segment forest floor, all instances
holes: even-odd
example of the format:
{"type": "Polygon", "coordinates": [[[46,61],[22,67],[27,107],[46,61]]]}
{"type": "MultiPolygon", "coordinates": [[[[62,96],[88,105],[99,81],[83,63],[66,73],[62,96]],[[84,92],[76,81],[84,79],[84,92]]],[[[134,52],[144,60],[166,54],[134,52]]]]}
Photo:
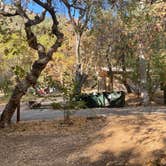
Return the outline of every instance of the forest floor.
{"type": "MultiPolygon", "coordinates": [[[[106,117],[88,118],[83,117],[78,119],[78,117],[72,118],[72,122],[70,125],[64,124],[62,120],[55,120],[29,121],[27,122],[23,121],[18,124],[14,124],[10,128],[0,129],[0,166],[140,166],[155,166],[159,165],[166,166],[166,112],[154,112],[135,114],[131,114],[132,110],[131,111],[119,114],[112,114],[106,117]]],[[[132,108],[134,112],[134,108],[132,108]]]]}

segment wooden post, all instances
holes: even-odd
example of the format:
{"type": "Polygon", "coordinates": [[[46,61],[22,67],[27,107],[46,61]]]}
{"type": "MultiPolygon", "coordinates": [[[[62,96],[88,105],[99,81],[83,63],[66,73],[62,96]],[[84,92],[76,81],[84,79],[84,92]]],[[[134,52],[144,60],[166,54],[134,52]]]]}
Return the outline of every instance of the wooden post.
{"type": "Polygon", "coordinates": [[[20,120],[20,102],[17,107],[17,124],[20,120]]]}
{"type": "Polygon", "coordinates": [[[104,91],[107,91],[106,78],[107,77],[103,77],[103,82],[104,86],[103,84],[104,88],[103,86],[104,91]]]}
{"type": "Polygon", "coordinates": [[[164,104],[165,106],[166,104],[166,84],[162,82],[160,85],[160,90],[164,91],[163,92],[164,104]]]}
{"type": "Polygon", "coordinates": [[[97,90],[98,94],[100,90],[100,79],[101,78],[97,77],[97,90]]]}
{"type": "Polygon", "coordinates": [[[164,90],[163,94],[164,92],[164,105],[166,105],[166,87],[164,87],[163,92],[164,90]]]}
{"type": "Polygon", "coordinates": [[[112,75],[108,78],[110,78],[110,84],[109,87],[110,85],[110,90],[112,93],[113,89],[113,72],[112,75]]]}

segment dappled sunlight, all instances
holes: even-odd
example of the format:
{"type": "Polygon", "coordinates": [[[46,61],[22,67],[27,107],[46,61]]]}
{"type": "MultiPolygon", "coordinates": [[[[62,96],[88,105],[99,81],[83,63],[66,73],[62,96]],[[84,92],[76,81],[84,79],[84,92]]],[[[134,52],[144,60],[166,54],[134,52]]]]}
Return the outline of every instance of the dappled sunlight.
{"type": "Polygon", "coordinates": [[[75,166],[116,166],[118,165],[123,166],[127,165],[132,166],[155,166],[146,164],[148,161],[158,161],[158,158],[164,160],[161,162],[166,162],[166,116],[164,113],[132,114],[126,112],[125,114],[113,114],[107,117],[87,119],[88,118],[72,118],[73,124],[71,125],[64,124],[62,120],[56,121],[40,121],[22,122],[0,131],[0,149],[4,149],[6,153],[0,152],[0,161],[4,160],[4,157],[9,156],[10,160],[6,160],[3,162],[10,162],[6,166],[12,163],[16,166],[25,162],[29,164],[35,163],[47,165],[51,163],[51,164],[75,166]],[[10,150],[17,152],[11,154],[10,150]]]}
{"type": "MultiPolygon", "coordinates": [[[[151,115],[141,115],[117,116],[109,117],[107,125],[95,134],[96,137],[92,143],[85,149],[84,153],[86,157],[89,157],[90,161],[93,162],[100,160],[102,156],[105,152],[108,152],[116,157],[121,156],[122,152],[130,151],[129,156],[130,156],[128,162],[132,164],[133,163],[138,163],[142,164],[150,157],[157,157],[154,155],[154,151],[158,151],[163,150],[166,146],[165,140],[166,138],[166,115],[162,114],[153,114],[151,115]]],[[[111,161],[111,154],[110,159],[111,161]]]]}

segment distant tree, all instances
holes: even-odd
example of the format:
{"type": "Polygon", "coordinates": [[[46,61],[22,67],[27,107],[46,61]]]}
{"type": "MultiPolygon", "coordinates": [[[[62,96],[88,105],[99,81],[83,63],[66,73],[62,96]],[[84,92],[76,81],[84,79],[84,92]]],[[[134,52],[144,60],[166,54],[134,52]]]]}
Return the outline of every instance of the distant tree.
{"type": "Polygon", "coordinates": [[[83,85],[86,80],[88,75],[83,70],[83,61],[82,63],[83,56],[80,49],[81,47],[81,42],[83,34],[87,29],[88,28],[88,24],[90,20],[92,13],[92,12],[94,5],[94,1],[92,0],[74,0],[76,1],[68,0],[62,0],[68,11],[68,15],[69,17],[74,30],[76,39],[75,46],[75,55],[76,59],[75,68],[75,79],[74,83],[73,96],[78,95],[82,92],[81,91],[83,85]]]}

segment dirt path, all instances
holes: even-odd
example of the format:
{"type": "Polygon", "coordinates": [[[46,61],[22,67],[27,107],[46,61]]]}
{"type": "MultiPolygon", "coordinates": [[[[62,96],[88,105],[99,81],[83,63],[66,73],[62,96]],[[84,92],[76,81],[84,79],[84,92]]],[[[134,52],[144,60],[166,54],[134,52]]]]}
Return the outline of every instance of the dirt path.
{"type": "MultiPolygon", "coordinates": [[[[163,112],[155,112],[143,114],[132,114],[130,113],[112,114],[107,118],[88,120],[85,118],[75,118],[73,121],[73,125],[69,126],[60,123],[60,121],[42,121],[22,122],[19,124],[12,126],[10,129],[0,130],[0,166],[75,166],[123,166],[127,165],[138,166],[136,165],[145,166],[155,166],[156,161],[157,162],[164,166],[166,165],[166,114],[163,112]]],[[[124,111],[120,109],[119,112],[124,111]]]]}
{"type": "MultiPolygon", "coordinates": [[[[100,108],[88,109],[74,110],[70,110],[71,116],[82,117],[94,117],[102,115],[108,116],[117,115],[135,115],[135,114],[139,115],[153,113],[166,113],[166,108],[165,106],[161,106],[145,107],[145,108],[141,106],[139,107],[132,107],[114,108],[100,108]]],[[[21,109],[21,121],[37,120],[62,119],[63,119],[64,113],[64,111],[62,110],[44,109],[30,109],[26,104],[22,104],[21,109]]],[[[12,120],[15,121],[16,121],[16,112],[12,120]]],[[[0,116],[1,114],[1,112],[2,108],[0,111],[0,116]]]]}

